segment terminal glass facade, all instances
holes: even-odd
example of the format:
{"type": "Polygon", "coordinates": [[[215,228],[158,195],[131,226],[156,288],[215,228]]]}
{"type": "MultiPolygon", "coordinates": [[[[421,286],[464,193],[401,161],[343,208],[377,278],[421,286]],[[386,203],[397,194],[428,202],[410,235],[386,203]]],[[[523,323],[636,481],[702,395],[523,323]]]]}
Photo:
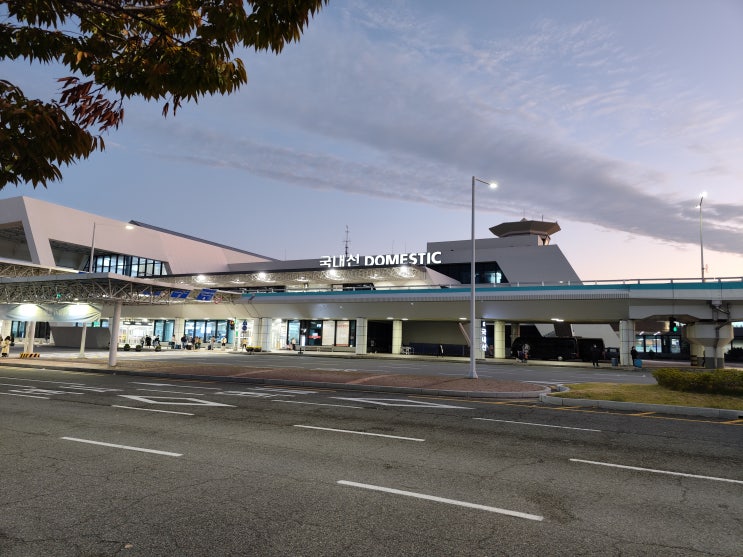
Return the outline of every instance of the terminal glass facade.
{"type": "Polygon", "coordinates": [[[123,255],[121,254],[95,253],[93,263],[93,272],[107,272],[119,274],[132,277],[143,277],[164,276],[169,274],[166,263],[159,261],[135,256],[123,255]]]}

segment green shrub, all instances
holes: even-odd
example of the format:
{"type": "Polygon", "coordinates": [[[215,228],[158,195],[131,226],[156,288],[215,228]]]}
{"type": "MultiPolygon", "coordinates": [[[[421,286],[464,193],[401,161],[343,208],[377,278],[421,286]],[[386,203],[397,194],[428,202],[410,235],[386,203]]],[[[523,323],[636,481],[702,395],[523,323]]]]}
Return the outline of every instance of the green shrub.
{"type": "Polygon", "coordinates": [[[661,368],[653,371],[653,376],[660,386],[673,390],[689,392],[743,396],[743,370],[729,370],[695,371],[672,368],[661,368]]]}

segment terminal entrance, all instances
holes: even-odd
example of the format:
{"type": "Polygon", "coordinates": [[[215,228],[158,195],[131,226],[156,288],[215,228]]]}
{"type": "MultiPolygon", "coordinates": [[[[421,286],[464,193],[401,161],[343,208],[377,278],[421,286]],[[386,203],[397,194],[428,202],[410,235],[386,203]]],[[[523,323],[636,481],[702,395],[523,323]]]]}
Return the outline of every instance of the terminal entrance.
{"type": "Polygon", "coordinates": [[[391,353],[392,347],[393,326],[391,321],[369,321],[367,325],[367,353],[391,353]]]}

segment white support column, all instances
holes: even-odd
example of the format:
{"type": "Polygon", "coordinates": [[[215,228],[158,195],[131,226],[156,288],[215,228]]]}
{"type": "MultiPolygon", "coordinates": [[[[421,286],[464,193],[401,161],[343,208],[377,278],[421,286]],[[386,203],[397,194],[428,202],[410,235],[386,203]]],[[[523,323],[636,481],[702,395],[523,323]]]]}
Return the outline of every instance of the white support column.
{"type": "MultiPolygon", "coordinates": [[[[182,318],[174,318],[174,325],[173,334],[175,337],[175,343],[179,345],[181,344],[181,338],[184,334],[185,328],[184,329],[185,324],[185,320],[182,318]]],[[[185,349],[185,347],[181,345],[181,349],[185,349]]],[[[169,341],[171,339],[166,339],[169,341]]]]}
{"type": "Polygon", "coordinates": [[[392,348],[391,352],[393,355],[397,355],[401,354],[402,338],[402,332],[403,324],[402,320],[393,320],[392,339],[392,348]]]}
{"type": "Polygon", "coordinates": [[[356,318],[356,349],[355,353],[358,355],[363,355],[367,354],[367,339],[368,333],[367,318],[356,318]]]}
{"type": "Polygon", "coordinates": [[[696,322],[686,326],[686,336],[690,342],[702,346],[704,350],[704,358],[703,359],[704,367],[712,369],[720,369],[724,367],[724,354],[727,348],[734,336],[733,328],[731,323],[710,322],[696,322]]]}
{"type": "Polygon", "coordinates": [[[80,346],[79,355],[80,359],[85,357],[85,346],[87,330],[87,322],[83,322],[81,336],[81,341],[80,346]]]}
{"type": "MultiPolygon", "coordinates": [[[[260,329],[261,319],[259,318],[248,319],[249,323],[249,329],[251,332],[253,339],[253,343],[257,340],[260,335],[260,329]]],[[[262,344],[261,345],[262,348],[262,344]]]]}
{"type": "Polygon", "coordinates": [[[117,301],[114,308],[114,313],[109,323],[110,334],[109,347],[109,354],[108,363],[109,367],[115,367],[117,363],[117,356],[119,340],[120,326],[122,307],[123,303],[121,301],[117,301]]]}
{"type": "Polygon", "coordinates": [[[634,320],[623,320],[619,322],[620,344],[620,364],[624,366],[634,366],[630,352],[635,343],[635,335],[634,320]]]}
{"type": "Polygon", "coordinates": [[[35,335],[35,329],[36,321],[26,322],[26,335],[24,341],[24,353],[33,353],[34,349],[35,335]]]}
{"type": "Polygon", "coordinates": [[[259,337],[261,349],[263,351],[271,351],[272,347],[271,346],[272,320],[271,318],[260,318],[260,328],[259,337]]]}
{"type": "Polygon", "coordinates": [[[690,356],[696,358],[696,363],[694,363],[693,367],[701,366],[703,361],[705,361],[705,357],[706,353],[705,347],[701,344],[693,341],[689,339],[690,356]]]}
{"type": "Polygon", "coordinates": [[[506,325],[504,321],[494,321],[494,345],[493,352],[494,358],[506,358],[506,348],[505,337],[506,325]]]}

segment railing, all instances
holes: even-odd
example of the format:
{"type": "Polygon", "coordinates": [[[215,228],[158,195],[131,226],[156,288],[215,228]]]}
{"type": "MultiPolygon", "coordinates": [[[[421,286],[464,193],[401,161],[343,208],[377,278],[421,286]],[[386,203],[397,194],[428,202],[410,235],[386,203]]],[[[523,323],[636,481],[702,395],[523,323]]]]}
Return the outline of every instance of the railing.
{"type": "MultiPolygon", "coordinates": [[[[740,282],[743,288],[743,277],[722,277],[711,279],[707,279],[703,282],[698,278],[607,279],[597,280],[555,281],[545,281],[502,283],[496,284],[482,283],[475,285],[479,291],[489,288],[495,289],[504,288],[565,287],[608,286],[665,285],[694,285],[700,288],[714,288],[719,285],[740,282]]],[[[331,293],[341,295],[351,293],[367,293],[391,291],[424,291],[456,289],[469,289],[469,285],[465,284],[455,285],[424,285],[402,286],[382,286],[371,289],[366,288],[360,289],[334,290],[330,288],[309,288],[298,290],[288,290],[280,292],[266,293],[250,293],[260,295],[289,295],[298,294],[305,295],[315,293],[331,293]]]]}

